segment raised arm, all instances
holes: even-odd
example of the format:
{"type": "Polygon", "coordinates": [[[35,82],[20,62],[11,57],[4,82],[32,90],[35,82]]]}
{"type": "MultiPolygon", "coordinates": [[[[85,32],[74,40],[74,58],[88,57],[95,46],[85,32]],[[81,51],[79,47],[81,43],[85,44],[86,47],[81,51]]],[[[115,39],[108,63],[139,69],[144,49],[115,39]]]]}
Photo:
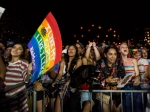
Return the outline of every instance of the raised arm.
{"type": "Polygon", "coordinates": [[[93,43],[91,42],[90,41],[88,48],[86,49],[85,56],[87,58],[89,58],[91,48],[93,43]]]}
{"type": "Polygon", "coordinates": [[[100,59],[100,54],[96,46],[96,44],[97,43],[93,42],[93,47],[95,55],[96,62],[97,61],[100,59]]]}
{"type": "Polygon", "coordinates": [[[87,65],[87,58],[83,57],[82,59],[83,65],[87,65]]]}

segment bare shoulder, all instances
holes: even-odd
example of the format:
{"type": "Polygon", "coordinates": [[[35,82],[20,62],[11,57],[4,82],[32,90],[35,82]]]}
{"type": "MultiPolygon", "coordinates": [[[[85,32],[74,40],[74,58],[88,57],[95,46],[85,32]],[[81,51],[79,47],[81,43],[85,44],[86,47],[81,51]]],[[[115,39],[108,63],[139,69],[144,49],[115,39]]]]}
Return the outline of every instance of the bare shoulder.
{"type": "Polygon", "coordinates": [[[82,59],[80,58],[78,58],[77,62],[78,62],[82,61],[83,57],[82,59]]]}
{"type": "Polygon", "coordinates": [[[136,62],[138,61],[134,58],[130,58],[131,61],[136,62]]]}
{"type": "Polygon", "coordinates": [[[137,64],[137,60],[133,58],[131,58],[131,61],[135,64],[137,64]]]}

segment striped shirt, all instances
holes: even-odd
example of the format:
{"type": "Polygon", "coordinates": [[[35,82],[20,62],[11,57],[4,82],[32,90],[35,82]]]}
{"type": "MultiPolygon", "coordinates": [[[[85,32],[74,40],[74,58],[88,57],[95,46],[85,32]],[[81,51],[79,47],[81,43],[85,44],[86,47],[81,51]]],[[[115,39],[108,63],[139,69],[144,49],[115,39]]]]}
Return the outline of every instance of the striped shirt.
{"type": "Polygon", "coordinates": [[[124,66],[126,75],[135,74],[135,70],[134,65],[131,59],[129,60],[131,61],[124,62],[124,66]]]}
{"type": "MultiPolygon", "coordinates": [[[[25,82],[25,79],[27,75],[27,72],[28,62],[24,60],[19,60],[15,62],[12,62],[14,63],[9,62],[9,66],[8,64],[7,69],[4,83],[4,87],[7,88],[20,83],[25,82]]],[[[11,100],[10,104],[11,102],[10,106],[11,104],[11,111],[17,111],[19,108],[21,112],[27,112],[28,110],[27,100],[26,95],[24,92],[22,92],[19,97],[20,97],[19,100],[20,98],[19,103],[21,105],[18,105],[18,100],[19,99],[15,98],[12,100],[11,100]]],[[[5,94],[7,98],[8,97],[9,97],[17,93],[26,89],[25,85],[18,87],[12,90],[5,94]]]]}

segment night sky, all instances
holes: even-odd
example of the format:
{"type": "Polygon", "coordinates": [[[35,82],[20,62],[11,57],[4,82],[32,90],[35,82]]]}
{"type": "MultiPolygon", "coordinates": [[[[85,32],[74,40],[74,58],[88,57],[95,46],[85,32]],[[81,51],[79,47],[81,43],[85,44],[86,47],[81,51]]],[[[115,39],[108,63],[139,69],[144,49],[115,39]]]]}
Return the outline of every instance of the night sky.
{"type": "MultiPolygon", "coordinates": [[[[13,30],[15,32],[21,37],[30,39],[47,14],[49,13],[47,12],[52,12],[59,26],[62,37],[63,43],[67,43],[72,41],[71,40],[75,37],[73,37],[74,33],[79,33],[80,31],[79,27],[80,28],[81,26],[89,28],[90,25],[93,24],[102,26],[102,28],[110,28],[110,27],[116,30],[120,35],[121,40],[130,38],[135,35],[141,35],[136,37],[140,39],[141,39],[143,34],[143,28],[148,27],[150,27],[150,13],[149,2],[142,1],[140,2],[135,1],[125,2],[121,1],[119,2],[111,0],[106,1],[102,0],[100,0],[96,2],[93,1],[95,0],[78,2],[72,0],[68,0],[56,1],[41,0],[37,2],[31,2],[31,0],[1,0],[0,5],[6,9],[5,13],[0,21],[1,25],[1,28],[6,27],[5,29],[9,30],[13,30]],[[135,29],[139,29],[136,32],[135,29]]],[[[89,39],[89,37],[86,39],[86,37],[85,36],[85,40],[89,39]]],[[[106,37],[101,37],[104,38],[106,37]]]]}

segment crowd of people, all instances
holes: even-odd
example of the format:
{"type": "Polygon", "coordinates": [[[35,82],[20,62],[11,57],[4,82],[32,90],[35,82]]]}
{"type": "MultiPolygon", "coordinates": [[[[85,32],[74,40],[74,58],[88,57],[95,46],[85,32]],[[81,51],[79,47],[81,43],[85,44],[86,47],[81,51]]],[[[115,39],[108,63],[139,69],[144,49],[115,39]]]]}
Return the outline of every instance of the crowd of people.
{"type": "MultiPolygon", "coordinates": [[[[150,60],[148,56],[149,49],[140,47],[130,48],[126,42],[122,42],[119,46],[111,45],[106,45],[104,42],[98,45],[94,42],[89,42],[85,47],[82,43],[78,42],[70,45],[66,45],[62,52],[62,57],[59,63],[55,65],[48,71],[35,81],[33,84],[34,87],[37,92],[37,101],[35,102],[37,107],[37,112],[42,112],[43,96],[43,88],[49,90],[45,92],[44,108],[49,107],[48,111],[52,111],[52,106],[51,102],[54,101],[54,112],[61,112],[61,103],[63,100],[64,112],[90,112],[91,104],[94,112],[101,112],[101,107],[104,112],[120,112],[122,107],[125,112],[132,112],[131,93],[124,93],[123,98],[123,108],[121,102],[121,95],[115,92],[112,96],[113,103],[111,109],[110,97],[110,93],[103,93],[103,97],[106,97],[110,100],[106,101],[102,101],[102,105],[99,100],[103,100],[99,93],[93,93],[91,102],[90,90],[94,89],[99,90],[117,90],[117,84],[119,84],[125,76],[132,75],[132,80],[121,89],[126,90],[142,90],[140,83],[141,82],[149,84],[150,74],[150,60]],[[44,82],[52,80],[52,84],[44,84],[44,82]],[[92,85],[94,81],[99,83],[99,85],[92,85]],[[66,82],[64,84],[58,83],[62,81],[66,82]],[[80,90],[87,90],[84,92],[80,92],[80,90]]],[[[32,71],[32,62],[29,51],[24,45],[20,43],[16,43],[12,45],[7,46],[2,42],[0,42],[0,89],[7,88],[22,82],[29,83],[32,71]]],[[[26,93],[22,92],[19,97],[20,106],[18,108],[18,98],[11,100],[9,106],[11,107],[11,111],[17,111],[18,109],[22,112],[29,112],[26,93]]],[[[134,112],[144,112],[144,108],[142,106],[142,93],[134,93],[133,96],[134,112]]],[[[26,86],[24,85],[13,90],[5,94],[5,98],[10,97],[26,89],[26,86]]]]}

